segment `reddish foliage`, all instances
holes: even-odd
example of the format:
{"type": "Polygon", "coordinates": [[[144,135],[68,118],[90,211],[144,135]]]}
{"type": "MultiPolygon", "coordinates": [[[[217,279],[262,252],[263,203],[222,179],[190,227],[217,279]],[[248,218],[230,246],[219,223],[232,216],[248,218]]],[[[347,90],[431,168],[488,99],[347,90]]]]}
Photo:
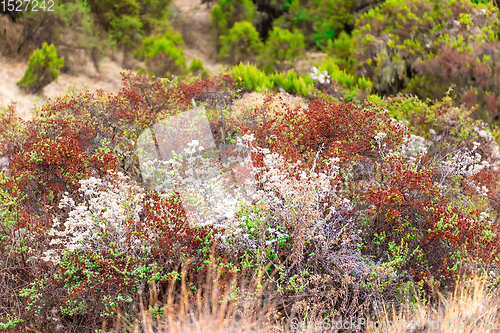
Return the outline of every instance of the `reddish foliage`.
{"type": "Polygon", "coordinates": [[[483,42],[471,44],[471,50],[460,50],[446,45],[441,48],[439,53],[415,64],[416,73],[423,78],[411,87],[410,91],[422,98],[440,99],[445,94],[451,84],[455,86],[453,92],[457,95],[457,104],[465,103],[469,109],[479,104],[478,114],[487,115],[489,120],[499,115],[498,105],[500,105],[497,94],[499,83],[497,78],[499,56],[497,50],[499,42],[483,42]]]}
{"type": "MultiPolygon", "coordinates": [[[[317,162],[318,170],[322,170],[326,159],[330,157],[339,157],[342,163],[361,156],[373,157],[376,151],[374,138],[378,132],[388,133],[387,149],[395,149],[396,145],[401,145],[405,131],[404,127],[388,119],[386,114],[369,103],[362,107],[352,104],[338,104],[322,99],[310,101],[308,109],[302,114],[300,108],[292,109],[283,104],[285,111],[282,120],[271,118],[260,123],[241,126],[244,132],[251,131],[255,134],[256,142],[258,146],[267,148],[284,156],[289,162],[294,162],[299,159],[304,163],[303,168],[311,168],[318,150],[323,146],[322,152],[317,162]]],[[[252,116],[256,119],[262,110],[254,110],[252,116]]]]}
{"type": "MultiPolygon", "coordinates": [[[[326,157],[339,157],[341,162],[341,172],[349,178],[349,165],[354,165],[354,175],[344,186],[344,190],[355,204],[354,215],[360,217],[359,221],[364,230],[365,254],[378,256],[385,259],[389,253],[389,243],[393,242],[399,247],[402,241],[407,244],[410,254],[418,248],[421,253],[410,258],[400,271],[410,271],[421,279],[432,276],[445,285],[451,283],[456,277],[452,255],[465,247],[474,258],[488,263],[499,250],[498,236],[488,240],[483,236],[487,226],[478,222],[479,212],[465,213],[443,196],[435,183],[435,170],[430,167],[429,158],[424,158],[418,169],[401,156],[381,157],[374,136],[380,132],[386,133],[384,150],[396,150],[401,146],[406,130],[370,104],[360,107],[351,104],[335,104],[322,100],[315,100],[309,103],[309,109],[302,114],[299,109],[291,109],[284,106],[285,111],[282,122],[272,117],[261,122],[242,125],[243,130],[254,133],[257,145],[282,154],[292,163],[299,159],[303,161],[302,169],[309,170],[322,146],[317,165],[322,171],[326,157]],[[356,176],[356,169],[372,170],[362,176],[356,176]],[[381,242],[375,234],[382,235],[385,231],[385,236],[381,242]],[[358,214],[365,211],[365,218],[358,214]]],[[[262,167],[262,156],[253,155],[253,164],[262,167]]],[[[260,109],[251,114],[255,118],[264,115],[266,110],[260,109]]],[[[493,232],[500,232],[495,226],[493,232]]]]}
{"type": "Polygon", "coordinates": [[[205,240],[211,242],[213,236],[221,232],[212,226],[204,227],[189,226],[183,206],[178,194],[167,198],[163,198],[156,192],[148,192],[144,199],[145,205],[139,224],[133,224],[136,229],[134,233],[135,236],[149,243],[150,242],[155,255],[161,254],[165,258],[182,254],[193,255],[202,248],[205,240]]]}
{"type": "MultiPolygon", "coordinates": [[[[123,88],[118,95],[105,95],[101,90],[94,94],[88,91],[74,92],[67,96],[58,98],[42,107],[38,116],[26,125],[26,139],[19,146],[11,147],[12,164],[11,171],[13,181],[8,185],[12,188],[17,187],[21,190],[21,195],[27,194],[25,201],[30,209],[38,203],[49,204],[60,198],[62,192],[76,190],[79,180],[95,173],[99,174],[111,170],[116,171],[119,167],[119,160],[135,148],[130,145],[130,137],[137,138],[144,129],[152,125],[161,118],[187,109],[192,105],[191,99],[205,100],[220,90],[227,91],[232,82],[229,76],[208,79],[190,84],[166,85],[159,79],[152,79],[149,75],[123,73],[123,88]]],[[[31,212],[42,216],[43,210],[39,208],[31,212]]]]}

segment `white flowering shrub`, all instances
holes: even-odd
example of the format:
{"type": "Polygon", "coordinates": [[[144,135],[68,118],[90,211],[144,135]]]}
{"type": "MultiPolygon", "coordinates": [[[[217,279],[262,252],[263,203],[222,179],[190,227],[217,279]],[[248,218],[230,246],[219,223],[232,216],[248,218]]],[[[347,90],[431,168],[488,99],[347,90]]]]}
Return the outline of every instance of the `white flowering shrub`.
{"type": "Polygon", "coordinates": [[[80,187],[76,193],[71,194],[66,192],[59,203],[59,208],[68,211],[67,217],[55,220],[48,234],[52,239],[50,243],[51,249],[44,252],[43,260],[52,262],[56,265],[61,259],[61,255],[66,251],[72,252],[76,250],[91,251],[95,252],[109,250],[108,246],[110,242],[114,242],[120,250],[126,250],[132,245],[127,242],[127,235],[126,222],[134,221],[135,223],[139,222],[139,215],[142,209],[142,199],[144,194],[140,187],[131,185],[130,179],[122,174],[117,174],[103,179],[92,177],[80,180],[80,187]]]}
{"type": "Polygon", "coordinates": [[[477,142],[474,142],[474,147],[471,149],[466,148],[455,151],[447,156],[447,159],[441,162],[441,169],[443,173],[443,177],[452,176],[460,176],[464,177],[469,176],[473,176],[485,168],[489,168],[489,164],[486,160],[482,160],[482,158],[480,154],[476,152],[477,148],[481,145],[477,142]]]}
{"type": "Polygon", "coordinates": [[[312,67],[311,70],[311,75],[312,79],[320,83],[321,84],[330,84],[330,76],[327,71],[323,71],[322,73],[319,73],[317,67],[312,67]]]}
{"type": "Polygon", "coordinates": [[[221,162],[209,155],[205,157],[200,153],[203,149],[197,140],[190,142],[183,155],[177,154],[171,159],[167,161],[150,160],[145,163],[143,177],[152,180],[155,190],[168,194],[177,189],[184,193],[183,202],[185,208],[198,204],[200,208],[195,210],[186,209],[189,221],[198,225],[210,225],[217,224],[223,226],[225,231],[223,238],[226,250],[232,252],[258,248],[262,240],[267,245],[282,242],[290,237],[283,225],[272,225],[271,221],[277,221],[281,224],[285,221],[300,226],[309,238],[313,237],[316,229],[335,213],[336,207],[345,207],[348,201],[339,198],[332,184],[338,175],[337,159],[331,159],[327,164],[331,167],[327,173],[300,172],[297,180],[291,174],[296,173],[300,165],[300,160],[295,164],[286,163],[281,155],[253,146],[251,152],[264,154],[265,168],[254,168],[247,152],[254,139],[252,135],[246,135],[237,139],[234,151],[221,162]],[[328,210],[326,218],[319,213],[328,210]],[[273,212],[272,218],[268,210],[273,212]]]}
{"type": "Polygon", "coordinates": [[[245,200],[245,177],[242,173],[248,174],[251,169],[251,161],[248,155],[248,149],[241,138],[236,138],[236,144],[216,146],[214,137],[211,131],[204,107],[198,107],[154,123],[152,131],[144,131],[138,141],[138,155],[140,162],[143,180],[146,187],[168,195],[176,190],[180,195],[189,221],[197,226],[219,224],[222,220],[232,217],[237,210],[240,199],[245,200]]]}
{"type": "Polygon", "coordinates": [[[413,134],[409,135],[411,136],[405,138],[405,143],[403,146],[403,151],[405,155],[410,157],[414,157],[419,154],[426,154],[427,152],[427,146],[426,142],[424,138],[413,134]]]}
{"type": "Polygon", "coordinates": [[[216,224],[227,218],[232,218],[238,209],[240,200],[247,202],[246,189],[253,184],[251,178],[252,164],[248,154],[244,155],[247,149],[241,138],[237,138],[237,142],[232,152],[225,153],[206,152],[203,146],[199,146],[199,140],[194,140],[187,144],[189,148],[185,148],[183,154],[175,154],[173,158],[166,161],[159,160],[155,158],[144,163],[142,167],[144,179],[150,183],[154,189],[167,195],[175,191],[180,191],[189,221],[197,225],[205,225],[216,224]]]}
{"type": "MultiPolygon", "coordinates": [[[[324,225],[330,223],[337,210],[343,211],[352,209],[350,201],[337,193],[336,185],[339,177],[338,159],[332,157],[327,163],[328,169],[323,172],[316,173],[312,170],[305,171],[300,169],[301,162],[291,163],[286,162],[283,156],[276,153],[271,153],[269,149],[252,146],[252,152],[256,154],[263,154],[264,167],[253,167],[256,178],[255,185],[250,188],[254,191],[249,191],[248,196],[257,206],[252,204],[240,212],[235,220],[229,221],[226,227],[225,242],[231,250],[257,249],[263,246],[272,252],[279,252],[285,242],[290,240],[293,244],[291,251],[298,255],[297,260],[302,260],[300,253],[303,253],[303,242],[317,237],[321,238],[324,225]]],[[[252,145],[253,136],[246,136],[247,144],[252,145]]]]}

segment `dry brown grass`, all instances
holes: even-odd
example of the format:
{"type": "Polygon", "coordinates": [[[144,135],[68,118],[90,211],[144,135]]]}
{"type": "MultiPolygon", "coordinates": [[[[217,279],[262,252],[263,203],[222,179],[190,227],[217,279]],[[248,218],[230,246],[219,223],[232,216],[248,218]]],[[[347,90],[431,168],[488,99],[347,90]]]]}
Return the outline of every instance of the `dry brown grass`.
{"type": "Polygon", "coordinates": [[[430,305],[418,302],[399,311],[395,311],[393,307],[384,310],[372,323],[379,322],[382,326],[378,330],[375,325],[369,326],[366,333],[377,332],[411,333],[416,332],[439,332],[443,333],[460,332],[497,332],[500,328],[500,291],[496,288],[492,290],[483,279],[476,279],[471,281],[458,284],[450,296],[437,293],[438,305],[430,305]]]}
{"type": "Polygon", "coordinates": [[[121,309],[115,309],[116,319],[112,322],[104,322],[100,332],[110,332],[179,333],[215,333],[282,332],[279,325],[269,323],[276,322],[277,313],[272,303],[265,300],[271,298],[265,293],[269,285],[262,280],[262,274],[257,274],[250,280],[234,278],[229,285],[222,283],[221,275],[222,269],[212,262],[209,273],[203,287],[193,291],[191,282],[187,281],[185,269],[180,273],[178,279],[171,279],[164,302],[158,301],[162,297],[153,282],[149,286],[149,295],[139,294],[139,311],[140,317],[131,322],[120,315],[121,309]]]}
{"type": "MultiPolygon", "coordinates": [[[[160,333],[168,332],[205,333],[290,332],[290,326],[286,325],[284,317],[280,319],[272,304],[264,304],[261,300],[265,294],[265,288],[258,287],[262,281],[256,279],[250,284],[254,289],[240,290],[241,295],[246,295],[233,300],[230,292],[220,293],[217,274],[215,275],[211,285],[207,284],[203,290],[198,290],[194,299],[190,298],[185,279],[181,279],[181,294],[173,295],[174,286],[172,282],[161,319],[154,319],[154,314],[160,306],[148,304],[144,301],[140,306],[141,317],[134,322],[131,332],[160,333]]],[[[471,282],[459,284],[450,295],[437,294],[440,302],[436,305],[428,305],[421,302],[406,305],[403,310],[397,311],[391,305],[383,308],[380,315],[366,321],[367,325],[353,325],[361,332],[373,333],[378,332],[410,333],[423,332],[439,332],[443,333],[454,332],[496,332],[500,327],[500,294],[497,289],[491,290],[483,280],[477,279],[471,282]]],[[[346,330],[326,329],[325,325],[321,329],[304,326],[295,331],[304,333],[323,332],[338,332],[346,330]]],[[[112,332],[119,332],[124,326],[115,326],[112,332]]]]}

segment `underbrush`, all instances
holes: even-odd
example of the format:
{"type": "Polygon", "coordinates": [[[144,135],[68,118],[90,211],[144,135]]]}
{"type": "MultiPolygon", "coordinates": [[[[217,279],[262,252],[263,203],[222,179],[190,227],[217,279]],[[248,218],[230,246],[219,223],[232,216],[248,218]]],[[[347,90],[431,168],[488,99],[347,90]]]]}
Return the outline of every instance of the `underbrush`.
{"type": "MultiPolygon", "coordinates": [[[[497,161],[483,154],[483,148],[498,152],[498,146],[481,122],[470,125],[464,120],[467,110],[455,107],[446,98],[434,107],[404,95],[385,100],[344,103],[330,93],[337,82],[357,96],[369,93],[370,82],[353,79],[333,65],[324,64],[310,77],[316,97],[293,108],[278,96],[268,93],[262,106],[248,109],[241,117],[231,117],[231,102],[245,94],[239,79],[229,75],[181,82],[125,73],[122,90],[116,95],[73,90],[40,108],[32,121],[23,122],[16,117],[14,104],[0,113],[0,143],[3,167],[0,179],[1,262],[0,287],[6,292],[0,296],[2,328],[14,331],[77,332],[245,331],[289,331],[306,324],[410,316],[420,319],[418,311],[439,306],[440,295],[465,286],[475,276],[480,276],[485,290],[474,297],[496,293],[500,244],[497,161]],[[405,108],[420,117],[406,117],[405,108]]],[[[492,318],[498,302],[492,299],[492,308],[476,310],[492,318]]],[[[450,320],[453,312],[438,315],[450,320]]]]}

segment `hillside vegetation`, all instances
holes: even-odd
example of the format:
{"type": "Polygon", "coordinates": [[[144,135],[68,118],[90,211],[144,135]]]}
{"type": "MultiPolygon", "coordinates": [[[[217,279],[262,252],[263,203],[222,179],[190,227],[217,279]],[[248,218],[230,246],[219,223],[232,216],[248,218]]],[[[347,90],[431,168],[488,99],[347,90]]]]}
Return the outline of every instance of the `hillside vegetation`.
{"type": "Polygon", "coordinates": [[[499,10],[495,1],[445,0],[344,0],[223,0],[198,4],[211,13],[210,30],[187,33],[188,18],[167,0],[66,0],[55,3],[53,11],[3,11],[17,30],[0,35],[3,57],[24,59],[29,66],[18,84],[26,93],[39,93],[62,73],[78,75],[82,64],[92,63],[97,72],[106,54],[120,55],[122,84],[118,93],[72,88],[36,108],[30,120],[20,119],[14,103],[0,102],[0,179],[0,329],[7,332],[317,332],[329,331],[448,332],[456,329],[494,331],[500,327],[500,151],[499,10]],[[196,41],[184,41],[198,33],[205,36],[216,54],[203,59],[191,57],[196,41]],[[225,67],[217,73],[203,62],[216,60],[225,67]]]}

